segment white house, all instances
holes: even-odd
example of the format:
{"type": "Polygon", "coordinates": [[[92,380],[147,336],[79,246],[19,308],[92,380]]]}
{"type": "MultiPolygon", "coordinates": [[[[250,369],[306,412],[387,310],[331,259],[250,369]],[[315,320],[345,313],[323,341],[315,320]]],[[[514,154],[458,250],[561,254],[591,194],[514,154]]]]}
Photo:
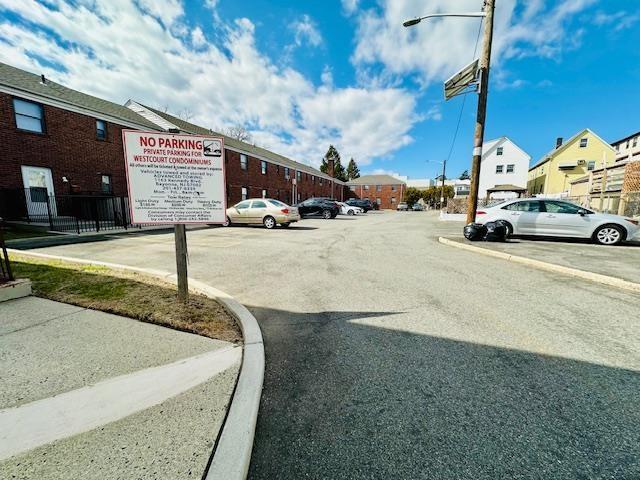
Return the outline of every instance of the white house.
{"type": "Polygon", "coordinates": [[[505,136],[484,143],[483,147],[478,197],[484,199],[489,191],[491,197],[496,199],[517,197],[519,193],[517,190],[526,191],[527,186],[529,165],[531,157],[507,137],[505,136]]]}

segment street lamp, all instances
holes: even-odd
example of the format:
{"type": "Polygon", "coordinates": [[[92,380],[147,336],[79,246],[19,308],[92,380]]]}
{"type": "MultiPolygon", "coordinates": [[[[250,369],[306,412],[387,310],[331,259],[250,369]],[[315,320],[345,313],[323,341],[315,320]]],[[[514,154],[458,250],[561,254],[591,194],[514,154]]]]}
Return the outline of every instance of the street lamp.
{"type": "Polygon", "coordinates": [[[467,223],[475,222],[478,199],[479,182],[482,150],[485,126],[491,49],[493,30],[493,21],[495,6],[495,0],[485,0],[483,12],[432,14],[408,20],[402,24],[406,27],[410,27],[420,23],[423,19],[437,17],[482,17],[486,18],[484,29],[482,50],[479,62],[479,78],[478,103],[476,123],[474,134],[474,144],[471,173],[471,181],[467,211],[467,223]]]}

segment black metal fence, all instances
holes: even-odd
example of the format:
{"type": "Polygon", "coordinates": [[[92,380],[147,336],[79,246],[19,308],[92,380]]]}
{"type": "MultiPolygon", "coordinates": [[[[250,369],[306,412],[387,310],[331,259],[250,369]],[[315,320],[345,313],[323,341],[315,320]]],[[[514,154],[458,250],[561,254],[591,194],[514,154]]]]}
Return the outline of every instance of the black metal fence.
{"type": "Polygon", "coordinates": [[[0,218],[0,283],[11,281],[13,280],[13,276],[7,250],[5,245],[4,236],[4,222],[2,218],[0,218]]]}
{"type": "Polygon", "coordinates": [[[111,196],[96,194],[49,195],[46,188],[32,188],[28,189],[8,189],[0,190],[0,213],[6,220],[21,221],[44,226],[53,231],[81,233],[121,229],[127,229],[131,227],[128,198],[124,196],[111,196]]]}

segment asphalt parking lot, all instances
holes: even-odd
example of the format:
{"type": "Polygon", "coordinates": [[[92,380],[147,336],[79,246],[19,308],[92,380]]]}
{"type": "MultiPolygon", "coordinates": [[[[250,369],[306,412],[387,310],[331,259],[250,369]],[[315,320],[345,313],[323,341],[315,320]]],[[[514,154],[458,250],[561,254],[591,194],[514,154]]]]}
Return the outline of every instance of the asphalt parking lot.
{"type": "MultiPolygon", "coordinates": [[[[433,212],[371,212],[364,217],[306,220],[288,229],[267,230],[250,227],[200,229],[188,231],[190,275],[225,290],[247,306],[260,322],[265,340],[267,369],[249,478],[509,479],[627,479],[640,478],[640,373],[640,325],[636,319],[640,301],[637,295],[439,245],[437,238],[461,231],[461,224],[439,222],[433,212]]],[[[47,248],[43,252],[163,269],[174,267],[173,235],[167,232],[117,238],[109,241],[47,248]]]]}

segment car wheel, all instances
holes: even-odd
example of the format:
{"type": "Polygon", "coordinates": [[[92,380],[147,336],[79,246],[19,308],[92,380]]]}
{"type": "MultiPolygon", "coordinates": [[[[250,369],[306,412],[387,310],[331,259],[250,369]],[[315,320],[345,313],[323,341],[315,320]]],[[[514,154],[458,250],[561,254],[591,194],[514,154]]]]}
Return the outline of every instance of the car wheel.
{"type": "Polygon", "coordinates": [[[610,224],[608,225],[604,225],[598,228],[594,233],[593,237],[598,244],[605,245],[615,245],[620,243],[624,240],[625,234],[623,228],[617,225],[610,224]]]}
{"type": "Polygon", "coordinates": [[[289,222],[284,222],[286,223],[282,223],[281,226],[285,228],[287,228],[292,224],[289,222]]]}
{"type": "Polygon", "coordinates": [[[228,227],[232,225],[232,223],[229,217],[227,215],[225,222],[223,224],[224,227],[228,227]]]}
{"type": "Polygon", "coordinates": [[[506,229],[506,238],[508,238],[512,236],[514,231],[513,225],[506,221],[502,221],[506,229]]]}
{"type": "Polygon", "coordinates": [[[354,215],[354,211],[352,210],[348,210],[347,213],[348,215],[352,216],[354,215]]]}
{"type": "Polygon", "coordinates": [[[273,229],[276,225],[276,223],[275,219],[271,216],[266,216],[263,220],[263,224],[265,228],[269,229],[273,229]]]}
{"type": "Polygon", "coordinates": [[[329,210],[327,209],[322,211],[322,216],[324,219],[328,219],[332,218],[332,212],[329,210]]]}

